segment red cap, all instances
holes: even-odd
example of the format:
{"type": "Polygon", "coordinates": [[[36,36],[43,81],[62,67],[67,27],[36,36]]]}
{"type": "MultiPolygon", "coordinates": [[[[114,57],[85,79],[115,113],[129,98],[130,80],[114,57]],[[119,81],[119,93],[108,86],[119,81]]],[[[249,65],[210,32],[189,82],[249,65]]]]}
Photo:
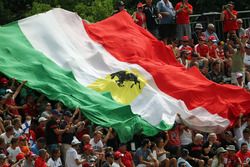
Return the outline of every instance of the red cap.
{"type": "Polygon", "coordinates": [[[189,37],[187,36],[183,36],[182,39],[182,41],[188,41],[189,39],[189,37]]]}
{"type": "Polygon", "coordinates": [[[93,146],[92,148],[91,144],[86,144],[85,146],[84,144],[83,150],[86,151],[92,151],[93,150],[93,146]]]}
{"type": "Polygon", "coordinates": [[[143,5],[140,1],[137,5],[137,8],[142,8],[143,6],[143,5]]]}
{"type": "Polygon", "coordinates": [[[122,152],[116,151],[114,154],[114,158],[117,159],[118,159],[124,156],[124,154],[120,153],[122,152]]]}
{"type": "Polygon", "coordinates": [[[215,40],[216,42],[216,37],[212,35],[212,37],[211,35],[208,39],[214,42],[215,40]]]}
{"type": "Polygon", "coordinates": [[[25,155],[23,153],[19,153],[16,157],[17,162],[18,161],[21,160],[25,158],[25,155]]]}
{"type": "Polygon", "coordinates": [[[7,84],[9,82],[8,79],[7,79],[4,77],[3,76],[0,80],[1,83],[3,84],[7,84]]]}

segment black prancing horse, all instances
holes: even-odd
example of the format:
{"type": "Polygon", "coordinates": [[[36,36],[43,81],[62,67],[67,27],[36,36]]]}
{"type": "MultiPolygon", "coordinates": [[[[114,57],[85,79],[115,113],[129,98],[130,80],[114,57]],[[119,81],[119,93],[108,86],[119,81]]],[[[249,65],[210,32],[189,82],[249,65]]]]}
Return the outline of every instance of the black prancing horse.
{"type": "Polygon", "coordinates": [[[139,89],[141,89],[140,82],[138,79],[138,77],[134,74],[129,72],[124,71],[120,71],[110,74],[112,80],[113,79],[116,77],[118,77],[118,80],[116,80],[117,85],[120,87],[124,87],[124,81],[131,81],[135,82],[129,87],[131,88],[138,83],[139,87],[139,89]]]}

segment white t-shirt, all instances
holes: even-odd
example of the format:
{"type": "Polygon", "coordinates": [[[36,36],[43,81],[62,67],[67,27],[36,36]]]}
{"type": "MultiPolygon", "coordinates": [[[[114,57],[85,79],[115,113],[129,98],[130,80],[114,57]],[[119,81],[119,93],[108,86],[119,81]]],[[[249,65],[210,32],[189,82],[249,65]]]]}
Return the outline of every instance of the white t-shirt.
{"type": "Polygon", "coordinates": [[[250,55],[245,54],[244,56],[244,60],[243,61],[245,65],[250,66],[250,55]]]}
{"type": "Polygon", "coordinates": [[[96,151],[96,150],[100,151],[103,147],[104,146],[101,140],[100,140],[96,143],[94,142],[94,138],[92,138],[89,143],[90,143],[94,150],[96,151]]]}
{"type": "Polygon", "coordinates": [[[183,145],[184,146],[189,144],[192,143],[192,134],[191,130],[187,129],[189,130],[183,130],[183,131],[180,135],[180,139],[181,145],[183,145]]]}
{"type": "Polygon", "coordinates": [[[12,160],[14,162],[16,162],[16,157],[20,152],[21,154],[21,150],[20,147],[17,147],[14,149],[10,147],[8,147],[7,150],[8,154],[8,158],[12,160]]]}
{"type": "Polygon", "coordinates": [[[67,151],[66,153],[66,157],[65,162],[66,167],[80,167],[83,165],[77,165],[75,161],[77,159],[81,160],[80,159],[80,156],[74,148],[70,147],[67,151]]]}
{"type": "Polygon", "coordinates": [[[114,161],[112,165],[112,167],[120,167],[120,165],[114,161]]]}
{"type": "Polygon", "coordinates": [[[61,158],[56,159],[58,160],[53,160],[51,157],[47,162],[47,166],[50,167],[61,167],[62,165],[61,158]]]}
{"type": "Polygon", "coordinates": [[[0,137],[4,139],[5,143],[6,144],[10,144],[13,137],[13,136],[12,134],[9,138],[6,136],[6,132],[2,134],[1,133],[0,137]]]}
{"type": "Polygon", "coordinates": [[[14,133],[15,135],[13,136],[17,137],[21,136],[23,132],[23,131],[20,127],[17,131],[14,127],[14,133]]]}

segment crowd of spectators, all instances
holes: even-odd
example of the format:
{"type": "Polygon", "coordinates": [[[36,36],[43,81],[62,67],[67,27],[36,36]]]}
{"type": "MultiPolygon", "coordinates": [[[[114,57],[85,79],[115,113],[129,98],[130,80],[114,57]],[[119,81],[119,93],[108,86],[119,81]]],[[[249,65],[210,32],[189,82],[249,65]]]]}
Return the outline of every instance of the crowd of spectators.
{"type": "MultiPolygon", "coordinates": [[[[139,134],[135,136],[133,140],[127,143],[121,143],[115,131],[111,128],[107,128],[95,125],[84,117],[83,112],[78,107],[73,111],[68,109],[59,102],[49,100],[43,95],[25,86],[26,81],[19,83],[15,80],[0,74],[0,167],[88,167],[92,166],[103,167],[156,167],[160,166],[171,167],[211,167],[241,167],[250,166],[250,116],[240,116],[235,124],[224,132],[220,134],[199,132],[185,125],[185,121],[178,114],[177,121],[169,131],[161,132],[155,136],[149,138],[139,134]]],[[[192,5],[186,0],[181,1],[174,6],[169,0],[160,0],[155,6],[151,0],[146,0],[146,4],[138,3],[137,10],[132,16],[136,23],[149,31],[172,48],[177,60],[186,68],[197,67],[209,79],[218,83],[231,83],[241,87],[249,89],[250,53],[250,45],[248,41],[250,37],[250,28],[245,30],[242,26],[242,20],[238,18],[232,2],[224,6],[221,16],[224,26],[225,40],[219,39],[216,33],[215,26],[210,22],[205,31],[202,24],[196,23],[194,32],[191,31],[189,16],[193,11],[192,5]]],[[[125,9],[125,4],[121,0],[118,9],[115,13],[125,9]]]]}
{"type": "Polygon", "coordinates": [[[209,79],[219,84],[230,83],[239,86],[248,90],[250,89],[250,46],[249,42],[250,36],[250,28],[243,27],[243,19],[238,18],[238,14],[234,7],[234,3],[231,1],[222,7],[221,15],[220,19],[223,26],[223,34],[218,34],[226,39],[219,39],[218,35],[217,35],[215,26],[213,23],[209,23],[206,27],[200,23],[196,23],[193,32],[191,29],[190,20],[190,16],[193,12],[193,8],[191,4],[188,3],[188,0],[183,0],[179,2],[175,6],[168,0],[161,0],[154,4],[152,0],[146,0],[144,5],[140,2],[137,6],[137,11],[132,15],[135,22],[136,23],[149,31],[157,38],[163,41],[172,48],[177,60],[187,68],[195,66],[200,69],[201,73],[209,79]]]}
{"type": "Polygon", "coordinates": [[[126,143],[121,143],[115,131],[111,128],[107,128],[95,125],[84,117],[84,112],[77,108],[73,111],[66,108],[59,102],[49,100],[43,95],[25,86],[26,81],[19,83],[14,79],[8,79],[5,75],[0,75],[0,166],[3,167],[75,167],[107,167],[111,166],[118,167],[144,167],[148,166],[155,167],[161,166],[170,167],[206,167],[224,167],[250,166],[250,116],[240,116],[236,124],[220,134],[200,132],[186,126],[180,115],[177,115],[177,121],[170,130],[161,132],[155,136],[151,137],[146,137],[140,134],[134,136],[134,139],[126,143]]]}

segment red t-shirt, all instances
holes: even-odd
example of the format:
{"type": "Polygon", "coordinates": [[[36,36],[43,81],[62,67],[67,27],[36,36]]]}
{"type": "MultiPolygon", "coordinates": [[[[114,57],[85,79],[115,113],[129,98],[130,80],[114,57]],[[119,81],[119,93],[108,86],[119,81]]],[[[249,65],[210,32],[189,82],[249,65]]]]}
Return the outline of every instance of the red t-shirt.
{"type": "Polygon", "coordinates": [[[133,166],[132,163],[133,165],[133,160],[132,156],[130,152],[127,151],[123,154],[125,155],[121,157],[121,160],[123,164],[127,167],[132,167],[133,166]]]}
{"type": "Polygon", "coordinates": [[[34,166],[37,167],[47,167],[46,162],[40,157],[38,157],[35,161],[35,162],[34,166]]]}
{"type": "Polygon", "coordinates": [[[144,13],[142,12],[138,13],[140,12],[136,12],[136,19],[139,20],[135,23],[142,27],[144,23],[145,25],[146,22],[146,17],[144,13]]]}
{"type": "MultiPolygon", "coordinates": [[[[6,100],[5,104],[8,106],[8,105],[12,106],[16,106],[15,100],[11,98],[10,98],[6,100]]],[[[17,115],[19,115],[18,109],[10,109],[10,111],[9,109],[10,113],[16,116],[17,115]]]]}
{"type": "Polygon", "coordinates": [[[209,56],[215,58],[216,58],[215,54],[216,54],[217,45],[213,44],[210,46],[209,47],[209,56]]]}
{"type": "Polygon", "coordinates": [[[227,161],[226,166],[229,167],[234,167],[240,164],[240,163],[237,156],[235,155],[237,154],[233,155],[228,155],[228,153],[225,157],[227,161]]]}
{"type": "Polygon", "coordinates": [[[244,154],[240,151],[239,150],[236,154],[236,156],[240,158],[242,162],[242,163],[246,163],[246,160],[250,158],[250,154],[249,150],[248,152],[244,154]]]}
{"type": "MultiPolygon", "coordinates": [[[[187,3],[188,8],[187,10],[186,8],[184,9],[180,12],[176,14],[176,23],[179,24],[189,24],[190,22],[189,14],[190,15],[188,12],[188,9],[190,10],[194,10],[193,9],[192,5],[188,3],[188,5],[187,3]]],[[[183,4],[184,3],[181,2],[177,3],[177,4],[175,8],[175,10],[179,10],[183,4]]]]}
{"type": "Polygon", "coordinates": [[[191,46],[187,45],[185,46],[181,45],[179,48],[179,50],[180,52],[184,50],[188,51],[188,55],[187,59],[190,60],[191,60],[191,56],[193,51],[193,48],[191,46]]]}
{"type": "Polygon", "coordinates": [[[195,51],[200,54],[201,57],[206,57],[209,52],[209,48],[208,45],[204,44],[202,45],[198,44],[196,45],[195,46],[195,51]]]}
{"type": "Polygon", "coordinates": [[[180,126],[178,126],[174,129],[172,129],[168,131],[169,138],[168,145],[171,146],[179,146],[181,145],[180,138],[180,126]]]}
{"type": "Polygon", "coordinates": [[[218,47],[216,50],[218,57],[221,57],[219,58],[224,59],[224,50],[222,48],[221,51],[218,47]]]}
{"type": "MultiPolygon", "coordinates": [[[[227,10],[225,10],[223,11],[224,15],[224,23],[223,21],[224,29],[223,28],[224,32],[228,32],[233,30],[237,30],[238,28],[237,20],[232,17],[227,10]]],[[[233,10],[232,11],[231,10],[232,14],[237,16],[238,15],[237,11],[233,10]]]]}
{"type": "Polygon", "coordinates": [[[27,103],[24,108],[23,110],[25,114],[33,117],[36,117],[38,113],[37,112],[36,106],[33,104],[29,104],[27,103]]]}

